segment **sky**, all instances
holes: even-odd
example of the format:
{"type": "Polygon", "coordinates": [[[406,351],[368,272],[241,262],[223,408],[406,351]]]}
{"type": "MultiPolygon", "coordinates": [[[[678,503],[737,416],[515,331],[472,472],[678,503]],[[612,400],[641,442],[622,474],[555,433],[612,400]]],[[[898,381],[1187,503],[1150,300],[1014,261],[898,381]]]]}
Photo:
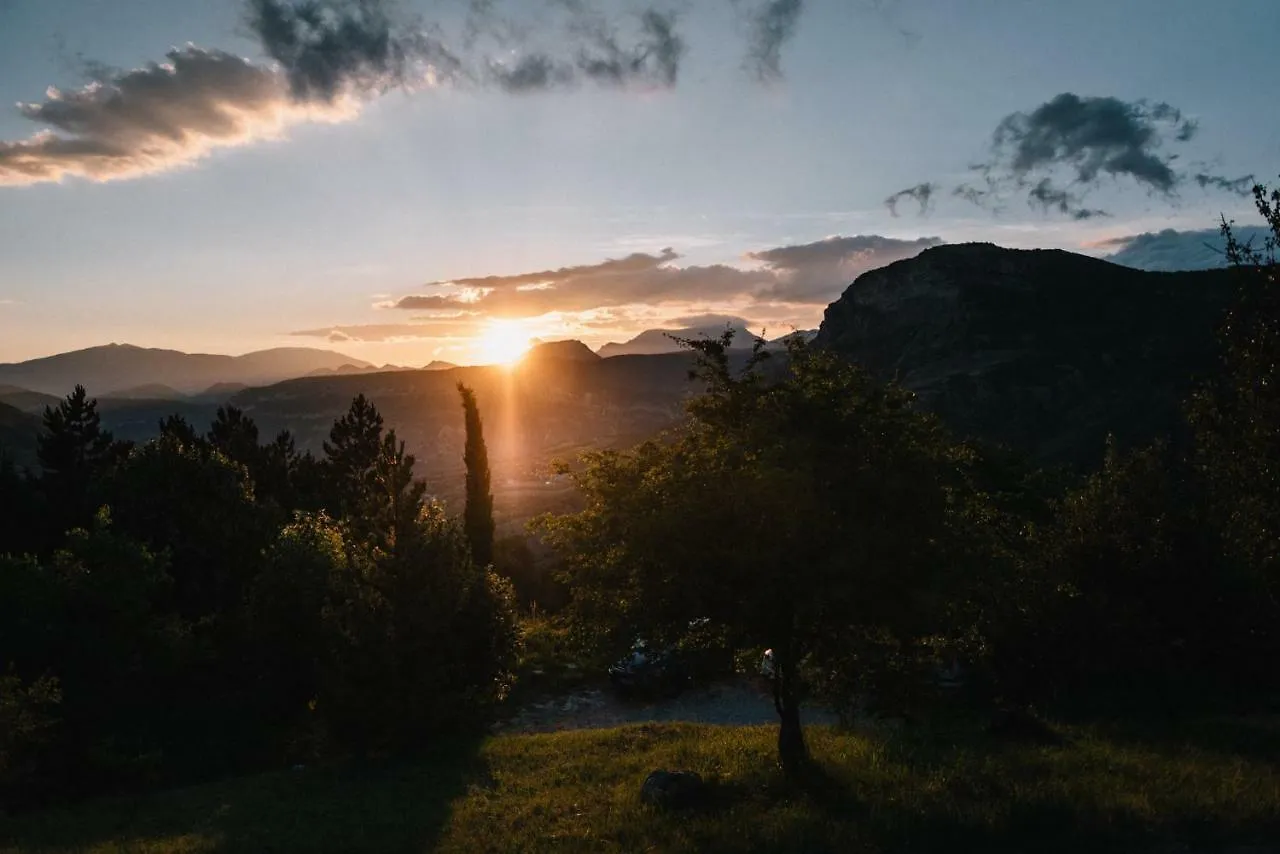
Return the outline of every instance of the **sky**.
{"type": "Polygon", "coordinates": [[[982,240],[1014,247],[1064,247],[1154,268],[1204,263],[1204,241],[1221,216],[1253,222],[1249,186],[1280,175],[1280,112],[1268,108],[1280,14],[1276,0],[1077,0],[1071,3],[974,0],[399,0],[0,0],[0,345],[0,361],[16,361],[109,342],[233,354],[277,346],[324,346],[373,363],[486,362],[512,352],[512,340],[578,338],[595,347],[649,328],[713,324],[733,316],[775,334],[818,326],[824,309],[860,273],[942,243],[982,240]]]}

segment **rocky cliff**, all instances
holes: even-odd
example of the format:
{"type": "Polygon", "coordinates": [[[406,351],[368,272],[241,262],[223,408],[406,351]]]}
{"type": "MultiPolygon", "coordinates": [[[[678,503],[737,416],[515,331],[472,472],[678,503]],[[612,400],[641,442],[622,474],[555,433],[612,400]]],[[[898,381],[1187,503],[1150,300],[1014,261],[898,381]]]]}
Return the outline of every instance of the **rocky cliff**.
{"type": "Polygon", "coordinates": [[[1177,429],[1181,404],[1197,378],[1217,369],[1216,327],[1234,291],[1230,270],[1171,273],[1146,272],[1059,250],[1010,250],[987,244],[944,245],[860,276],[827,311],[817,341],[886,378],[895,378],[919,395],[920,404],[938,413],[957,434],[1004,444],[1048,463],[1097,465],[1109,432],[1125,446],[1177,429]]]}

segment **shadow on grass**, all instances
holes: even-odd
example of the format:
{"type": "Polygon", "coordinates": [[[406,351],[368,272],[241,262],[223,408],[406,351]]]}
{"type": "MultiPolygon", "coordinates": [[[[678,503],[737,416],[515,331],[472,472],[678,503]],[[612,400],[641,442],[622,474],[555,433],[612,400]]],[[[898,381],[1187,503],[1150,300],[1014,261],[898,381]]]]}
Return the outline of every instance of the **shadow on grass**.
{"type": "MultiPolygon", "coordinates": [[[[1037,785],[1056,772],[1034,758],[1042,744],[1020,757],[1016,747],[992,738],[945,743],[937,733],[885,737],[882,758],[902,780],[917,778],[913,784],[889,786],[847,775],[842,768],[817,760],[789,777],[776,779],[752,807],[760,811],[801,799],[815,812],[804,851],[884,850],[1015,852],[1126,852],[1184,851],[1211,854],[1280,854],[1280,811],[1227,815],[1197,810],[1153,813],[1140,805],[1037,785]],[[966,770],[954,761],[962,754],[979,762],[966,770]],[[996,759],[998,765],[984,772],[977,770],[983,757],[996,759]]],[[[783,851],[787,848],[764,845],[751,851],[783,851]]],[[[1052,744],[1069,753],[1071,744],[1064,740],[1052,744]]]]}
{"type": "Polygon", "coordinates": [[[1173,723],[1165,722],[1158,723],[1125,721],[1100,727],[1102,733],[1113,740],[1158,750],[1184,748],[1192,748],[1264,763],[1280,767],[1280,717],[1271,716],[1237,717],[1226,716],[1173,723]]]}
{"type": "Polygon", "coordinates": [[[211,851],[220,854],[271,851],[326,852],[419,852],[432,849],[449,819],[452,803],[464,794],[494,785],[479,753],[480,739],[466,736],[410,761],[354,761],[264,774],[139,797],[108,798],[74,808],[52,810],[0,820],[0,849],[27,852],[51,850],[95,850],[211,851]]]}

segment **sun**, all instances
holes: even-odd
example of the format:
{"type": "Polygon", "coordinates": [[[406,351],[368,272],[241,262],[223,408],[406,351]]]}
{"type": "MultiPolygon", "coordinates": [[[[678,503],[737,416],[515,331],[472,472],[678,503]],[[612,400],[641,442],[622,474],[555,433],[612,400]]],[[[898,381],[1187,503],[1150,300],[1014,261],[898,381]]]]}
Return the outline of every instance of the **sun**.
{"type": "Polygon", "coordinates": [[[490,321],[476,342],[477,354],[484,363],[510,365],[520,360],[530,346],[530,336],[520,323],[513,321],[490,321]]]}

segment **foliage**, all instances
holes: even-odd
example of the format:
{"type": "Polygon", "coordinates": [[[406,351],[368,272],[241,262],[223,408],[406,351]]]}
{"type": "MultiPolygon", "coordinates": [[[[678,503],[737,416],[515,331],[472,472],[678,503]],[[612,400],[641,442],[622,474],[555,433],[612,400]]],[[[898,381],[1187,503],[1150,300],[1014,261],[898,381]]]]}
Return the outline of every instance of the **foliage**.
{"type": "Polygon", "coordinates": [[[177,415],[160,421],[158,437],[136,448],[120,445],[101,429],[95,403],[79,388],[47,416],[41,447],[45,471],[37,480],[0,465],[0,494],[6,499],[7,523],[0,531],[0,660],[3,734],[0,804],[23,805],[128,785],[147,785],[349,752],[419,749],[481,724],[510,686],[517,638],[510,586],[473,563],[462,527],[425,500],[425,485],[414,476],[415,461],[369,401],[359,397],[331,433],[324,460],[298,454],[287,431],[264,443],[252,418],[234,407],[221,408],[205,436],[177,415]],[[31,535],[23,520],[49,506],[53,528],[31,535]],[[84,523],[68,531],[59,520],[78,518],[84,523]]]}
{"type": "Polygon", "coordinates": [[[1277,272],[1277,251],[1280,247],[1280,188],[1254,187],[1255,206],[1271,232],[1260,246],[1239,243],[1227,221],[1222,224],[1228,257],[1239,278],[1239,296],[1221,329],[1224,369],[1217,381],[1206,386],[1192,403],[1190,416],[1197,435],[1197,464],[1211,491],[1213,522],[1222,528],[1232,559],[1257,574],[1272,602],[1280,606],[1280,276],[1277,272]]]}
{"type": "Polygon", "coordinates": [[[472,562],[464,534],[457,524],[446,518],[438,505],[425,505],[390,548],[355,555],[339,567],[324,618],[336,646],[322,667],[316,706],[334,740],[361,751],[394,749],[419,750],[435,742],[439,732],[474,725],[509,688],[516,632],[510,587],[472,562]]]}
{"type": "Polygon", "coordinates": [[[691,422],[682,432],[629,451],[592,453],[576,478],[588,505],[581,513],[543,520],[547,539],[564,557],[578,619],[604,628],[615,644],[641,633],[674,643],[703,617],[724,628],[729,648],[773,648],[776,668],[775,697],[783,721],[779,751],[784,762],[803,757],[796,713],[804,661],[824,670],[862,671],[882,635],[893,638],[913,660],[936,631],[953,579],[949,556],[962,534],[953,523],[962,504],[967,450],[950,442],[934,420],[910,408],[910,395],[828,355],[793,346],[784,377],[771,383],[760,368],[767,354],[759,350],[740,376],[731,374],[726,354],[731,337],[688,344],[701,356],[698,374],[709,390],[690,404],[691,422]]]}

